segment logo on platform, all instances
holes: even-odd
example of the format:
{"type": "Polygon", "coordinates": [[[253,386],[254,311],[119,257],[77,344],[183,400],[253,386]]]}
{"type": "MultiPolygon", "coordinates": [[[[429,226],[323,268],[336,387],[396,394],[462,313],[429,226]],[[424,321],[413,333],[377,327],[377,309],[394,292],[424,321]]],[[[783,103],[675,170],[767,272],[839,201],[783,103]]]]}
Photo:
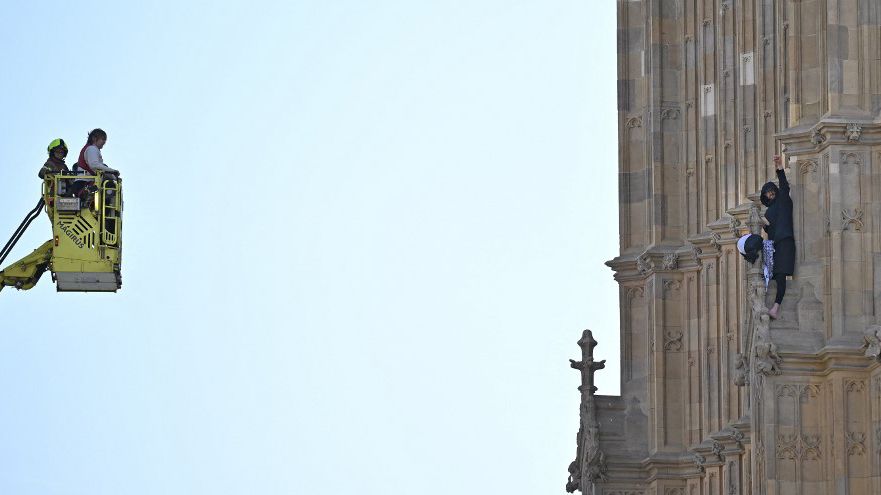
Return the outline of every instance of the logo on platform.
{"type": "Polygon", "coordinates": [[[80,239],[66,226],[59,221],[58,227],[59,225],[60,230],[66,234],[77,246],[80,249],[84,248],[84,242],[80,239]]]}

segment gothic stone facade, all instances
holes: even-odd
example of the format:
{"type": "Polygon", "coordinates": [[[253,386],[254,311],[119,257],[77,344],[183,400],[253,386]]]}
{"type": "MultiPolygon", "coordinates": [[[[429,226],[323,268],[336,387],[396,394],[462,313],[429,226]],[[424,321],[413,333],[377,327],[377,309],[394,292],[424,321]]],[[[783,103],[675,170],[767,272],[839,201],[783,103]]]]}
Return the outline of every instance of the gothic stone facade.
{"type": "Polygon", "coordinates": [[[620,255],[608,262],[620,287],[621,343],[621,396],[594,395],[592,374],[603,365],[593,360],[593,337],[582,336],[583,360],[571,363],[582,373],[581,429],[567,489],[598,495],[724,495],[881,494],[881,306],[881,0],[618,0],[618,78],[620,219],[620,255]],[[745,232],[760,232],[762,208],[756,197],[763,183],[774,178],[772,155],[783,153],[795,206],[797,265],[778,320],[768,320],[769,300],[758,266],[749,266],[736,252],[736,239],[745,232]]]}

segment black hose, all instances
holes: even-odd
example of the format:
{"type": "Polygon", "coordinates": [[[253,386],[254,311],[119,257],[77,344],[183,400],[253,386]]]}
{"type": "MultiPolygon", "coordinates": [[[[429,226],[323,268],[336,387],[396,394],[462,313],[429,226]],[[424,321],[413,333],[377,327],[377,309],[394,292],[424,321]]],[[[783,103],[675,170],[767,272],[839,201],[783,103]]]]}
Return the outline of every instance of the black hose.
{"type": "Polygon", "coordinates": [[[41,198],[33,210],[30,211],[0,252],[0,267],[6,258],[34,219],[38,217],[45,203],[43,198],[41,198]]]}

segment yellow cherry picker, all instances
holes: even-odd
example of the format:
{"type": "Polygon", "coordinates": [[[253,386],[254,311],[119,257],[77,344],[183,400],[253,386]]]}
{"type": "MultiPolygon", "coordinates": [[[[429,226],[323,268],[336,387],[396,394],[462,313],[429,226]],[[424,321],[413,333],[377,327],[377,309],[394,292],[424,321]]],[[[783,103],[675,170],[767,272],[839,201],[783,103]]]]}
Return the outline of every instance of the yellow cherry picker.
{"type": "Polygon", "coordinates": [[[31,223],[45,210],[52,223],[53,238],[41,245],[30,254],[6,267],[0,273],[0,292],[5,287],[27,290],[35,286],[45,271],[50,271],[58,292],[116,292],[121,286],[121,241],[123,203],[121,179],[100,173],[93,175],[76,175],[64,172],[46,176],[43,182],[41,198],[35,207],[27,215],[0,252],[0,267],[31,223]],[[85,194],[74,192],[85,189],[85,194]],[[82,182],[88,182],[84,189],[82,182]]]}

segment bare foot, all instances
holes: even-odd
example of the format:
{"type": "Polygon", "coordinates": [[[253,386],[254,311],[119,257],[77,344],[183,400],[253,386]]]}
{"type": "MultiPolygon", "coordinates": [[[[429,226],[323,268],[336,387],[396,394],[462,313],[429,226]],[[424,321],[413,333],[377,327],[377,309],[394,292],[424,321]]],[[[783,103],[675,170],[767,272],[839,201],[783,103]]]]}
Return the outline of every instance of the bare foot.
{"type": "Polygon", "coordinates": [[[778,303],[775,303],[770,309],[768,312],[769,316],[773,319],[777,319],[778,317],[779,310],[780,306],[778,303]]]}

